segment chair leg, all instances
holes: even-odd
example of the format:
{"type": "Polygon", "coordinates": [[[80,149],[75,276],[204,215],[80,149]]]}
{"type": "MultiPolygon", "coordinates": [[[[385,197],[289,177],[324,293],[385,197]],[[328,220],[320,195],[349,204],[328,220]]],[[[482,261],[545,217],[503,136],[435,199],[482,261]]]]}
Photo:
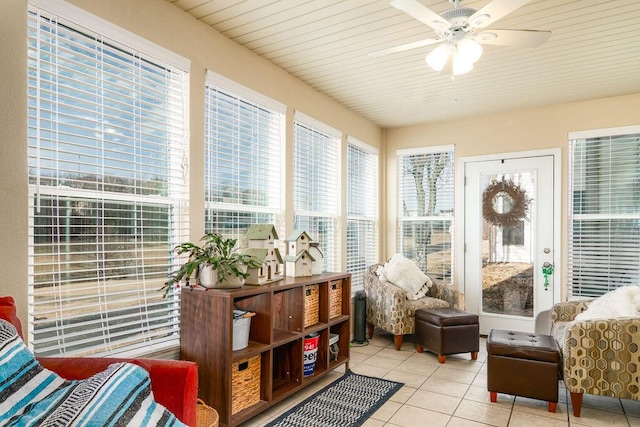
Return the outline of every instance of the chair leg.
{"type": "Polygon", "coordinates": [[[368,333],[368,337],[369,339],[373,338],[374,330],[374,325],[371,323],[367,322],[368,333]]]}
{"type": "Polygon", "coordinates": [[[438,355],[438,359],[439,363],[444,364],[446,361],[446,355],[438,355]]]}
{"type": "Polygon", "coordinates": [[[424,351],[424,349],[422,345],[418,344],[416,344],[416,349],[418,353],[423,353],[424,351]]]}
{"type": "Polygon", "coordinates": [[[557,402],[548,402],[548,412],[551,412],[556,413],[557,406],[557,402]]]}
{"type": "Polygon", "coordinates": [[[478,354],[478,352],[471,352],[471,359],[473,360],[477,360],[478,354]]]}
{"type": "Polygon", "coordinates": [[[398,351],[400,351],[403,341],[403,335],[394,335],[394,339],[395,349],[398,351]]]}
{"type": "Polygon", "coordinates": [[[490,401],[493,402],[497,402],[497,392],[490,391],[490,401]]]}
{"type": "Polygon", "coordinates": [[[570,395],[573,408],[573,413],[575,417],[580,417],[582,403],[583,397],[583,393],[570,392],[570,395]]]}

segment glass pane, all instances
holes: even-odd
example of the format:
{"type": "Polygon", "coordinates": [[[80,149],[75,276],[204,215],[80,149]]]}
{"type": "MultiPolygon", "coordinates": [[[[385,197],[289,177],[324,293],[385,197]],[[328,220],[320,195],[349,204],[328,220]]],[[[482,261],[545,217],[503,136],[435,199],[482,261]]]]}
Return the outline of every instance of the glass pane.
{"type": "Polygon", "coordinates": [[[528,317],[533,317],[534,299],[534,279],[533,270],[534,252],[535,174],[531,171],[517,173],[503,174],[482,174],[481,179],[483,191],[482,204],[483,227],[482,232],[482,312],[528,317]]]}

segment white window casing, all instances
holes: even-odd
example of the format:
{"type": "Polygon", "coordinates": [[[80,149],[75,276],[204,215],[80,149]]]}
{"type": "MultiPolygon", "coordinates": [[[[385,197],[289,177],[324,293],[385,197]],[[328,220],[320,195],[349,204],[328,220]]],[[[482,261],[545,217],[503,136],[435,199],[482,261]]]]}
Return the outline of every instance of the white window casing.
{"type": "Polygon", "coordinates": [[[67,355],[148,354],[177,344],[179,336],[179,295],[171,293],[165,300],[158,291],[177,264],[172,248],[188,237],[188,101],[189,61],[64,2],[58,1],[31,1],[28,12],[29,170],[29,344],[37,355],[67,355]]]}
{"type": "Polygon", "coordinates": [[[640,126],[604,129],[569,133],[569,164],[568,235],[568,296],[573,297],[596,297],[622,286],[633,285],[637,286],[640,281],[640,126]]]}
{"type": "Polygon", "coordinates": [[[294,119],[294,166],[293,170],[294,192],[294,229],[307,232],[314,241],[319,243],[320,249],[323,253],[323,271],[341,271],[340,222],[340,181],[341,161],[340,157],[341,133],[297,111],[294,119]]]}

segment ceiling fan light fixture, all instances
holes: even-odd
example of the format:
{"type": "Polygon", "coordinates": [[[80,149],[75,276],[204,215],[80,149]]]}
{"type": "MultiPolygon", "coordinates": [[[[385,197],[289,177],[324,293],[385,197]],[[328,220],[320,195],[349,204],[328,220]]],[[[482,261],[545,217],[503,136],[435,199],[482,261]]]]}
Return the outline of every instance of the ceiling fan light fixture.
{"type": "Polygon", "coordinates": [[[454,76],[465,74],[473,70],[473,65],[471,62],[467,62],[463,59],[459,58],[459,57],[454,55],[453,59],[452,70],[454,76]]]}
{"type": "Polygon", "coordinates": [[[464,38],[466,39],[459,40],[456,44],[456,50],[455,55],[458,59],[468,63],[473,64],[481,57],[483,50],[482,46],[478,43],[472,39],[464,38]]]}
{"type": "Polygon", "coordinates": [[[427,64],[436,71],[441,71],[444,67],[451,53],[451,45],[448,43],[443,43],[430,52],[425,59],[427,64]]]}

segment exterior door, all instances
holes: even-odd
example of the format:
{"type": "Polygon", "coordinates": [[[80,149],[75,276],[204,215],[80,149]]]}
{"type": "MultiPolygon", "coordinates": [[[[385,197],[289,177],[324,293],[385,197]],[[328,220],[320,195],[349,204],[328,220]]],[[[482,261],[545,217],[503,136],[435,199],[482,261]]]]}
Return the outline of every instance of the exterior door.
{"type": "Polygon", "coordinates": [[[478,314],[480,318],[480,333],[486,335],[494,328],[528,332],[536,332],[536,321],[545,323],[539,313],[547,313],[554,301],[558,271],[553,271],[556,251],[558,228],[554,221],[556,217],[554,173],[558,155],[540,155],[528,157],[505,157],[497,159],[467,160],[464,164],[465,181],[464,202],[464,285],[466,310],[478,314]]]}

